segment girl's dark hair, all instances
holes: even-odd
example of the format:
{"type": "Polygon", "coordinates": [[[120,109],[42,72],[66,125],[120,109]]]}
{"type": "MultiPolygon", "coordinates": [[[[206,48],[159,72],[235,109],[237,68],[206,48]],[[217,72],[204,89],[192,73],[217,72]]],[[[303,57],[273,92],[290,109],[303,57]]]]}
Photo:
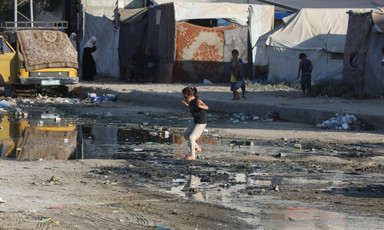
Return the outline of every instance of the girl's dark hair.
{"type": "Polygon", "coordinates": [[[232,50],[232,54],[234,54],[234,53],[238,55],[239,55],[239,51],[237,49],[233,49],[235,50],[232,50]]]}
{"type": "Polygon", "coordinates": [[[299,59],[302,59],[307,57],[308,56],[304,53],[300,53],[299,55],[299,59]]]}
{"type": "Polygon", "coordinates": [[[197,98],[198,98],[198,92],[196,87],[186,87],[182,90],[182,94],[185,95],[192,96],[192,95],[197,98]]]}

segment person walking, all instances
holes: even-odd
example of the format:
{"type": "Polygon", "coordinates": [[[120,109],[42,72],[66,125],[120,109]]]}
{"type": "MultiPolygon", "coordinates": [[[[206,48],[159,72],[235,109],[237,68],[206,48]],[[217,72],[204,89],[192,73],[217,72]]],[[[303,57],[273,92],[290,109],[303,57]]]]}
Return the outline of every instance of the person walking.
{"type": "Polygon", "coordinates": [[[77,52],[77,37],[78,37],[76,33],[75,34],[74,32],[70,34],[69,39],[71,43],[77,52]]]}
{"type": "Polygon", "coordinates": [[[96,37],[92,36],[87,42],[84,47],[83,51],[82,68],[82,79],[85,81],[93,81],[96,74],[96,64],[94,59],[92,55],[92,53],[96,51],[96,37]]]}
{"type": "Polygon", "coordinates": [[[208,110],[208,106],[201,100],[199,99],[198,94],[196,87],[187,87],[182,90],[182,95],[185,100],[182,100],[182,104],[190,109],[191,114],[194,119],[193,124],[189,126],[182,136],[187,140],[188,144],[188,153],[191,155],[187,155],[186,160],[196,160],[196,152],[200,152],[201,150],[196,141],[201,135],[205,128],[207,124],[206,110],[208,110]]]}

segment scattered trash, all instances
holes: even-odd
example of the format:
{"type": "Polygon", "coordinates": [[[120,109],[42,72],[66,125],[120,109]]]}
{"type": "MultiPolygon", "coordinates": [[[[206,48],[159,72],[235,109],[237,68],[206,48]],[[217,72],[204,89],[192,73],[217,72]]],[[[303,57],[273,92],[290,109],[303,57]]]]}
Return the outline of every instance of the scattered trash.
{"type": "Polygon", "coordinates": [[[0,205],[1,203],[5,203],[7,202],[0,197],[0,205]]]}
{"type": "Polygon", "coordinates": [[[294,148],[297,149],[302,149],[302,145],[298,143],[296,143],[295,145],[294,143],[294,148]]]}
{"type": "Polygon", "coordinates": [[[140,152],[144,150],[143,149],[137,148],[132,149],[136,152],[140,152]]]}
{"type": "Polygon", "coordinates": [[[374,128],[357,121],[357,118],[353,115],[346,114],[345,116],[341,115],[340,115],[336,113],[336,117],[333,117],[321,123],[316,125],[317,128],[326,129],[347,130],[370,130],[374,128]]]}
{"type": "Polygon", "coordinates": [[[281,158],[286,157],[286,154],[282,153],[278,153],[278,154],[274,156],[277,158],[281,158]]]}
{"type": "Polygon", "coordinates": [[[113,101],[113,102],[117,101],[117,97],[116,94],[105,94],[107,95],[103,95],[103,101],[113,101]]]}
{"type": "Polygon", "coordinates": [[[10,103],[8,101],[2,100],[0,102],[0,107],[9,107],[10,105],[10,103]]]}
{"type": "Polygon", "coordinates": [[[96,102],[101,101],[99,102],[109,101],[113,101],[113,102],[117,101],[117,97],[116,94],[105,94],[101,97],[96,95],[98,94],[95,93],[88,93],[88,98],[87,96],[86,101],[91,102],[96,102]]]}
{"type": "MultiPolygon", "coordinates": [[[[234,113],[230,119],[233,123],[237,123],[241,121],[244,122],[248,120],[252,120],[256,121],[259,120],[269,122],[275,121],[279,120],[279,117],[277,113],[275,112],[271,113],[269,113],[266,115],[262,117],[255,115],[247,115],[243,113],[234,113]]],[[[228,116],[227,114],[226,116],[228,116]]]]}
{"type": "Polygon", "coordinates": [[[59,221],[55,221],[54,219],[50,218],[46,219],[42,219],[41,222],[41,223],[45,223],[59,225],[59,221]]]}

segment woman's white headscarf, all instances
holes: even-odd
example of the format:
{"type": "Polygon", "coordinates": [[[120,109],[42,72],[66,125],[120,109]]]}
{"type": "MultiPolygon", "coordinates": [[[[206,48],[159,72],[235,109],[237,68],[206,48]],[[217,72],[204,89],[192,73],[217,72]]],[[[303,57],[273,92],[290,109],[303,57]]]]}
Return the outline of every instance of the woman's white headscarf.
{"type": "Polygon", "coordinates": [[[95,36],[92,36],[86,43],[84,47],[85,48],[93,48],[94,46],[94,44],[93,43],[97,41],[95,36]]]}
{"type": "Polygon", "coordinates": [[[70,37],[69,38],[70,41],[74,48],[77,50],[77,43],[76,39],[73,38],[77,37],[77,34],[75,33],[71,33],[70,37]]]}

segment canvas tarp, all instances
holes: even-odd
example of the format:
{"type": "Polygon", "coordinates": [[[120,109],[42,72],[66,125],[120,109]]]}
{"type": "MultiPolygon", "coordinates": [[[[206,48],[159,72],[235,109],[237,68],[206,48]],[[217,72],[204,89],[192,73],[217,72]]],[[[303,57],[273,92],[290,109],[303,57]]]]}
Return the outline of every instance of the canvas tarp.
{"type": "Polygon", "coordinates": [[[372,27],[371,12],[365,13],[357,13],[359,14],[350,13],[349,18],[348,30],[346,38],[346,46],[344,54],[343,74],[342,79],[344,83],[351,86],[355,88],[359,88],[363,87],[364,83],[365,69],[365,57],[367,50],[367,44],[368,34],[372,27]]]}
{"type": "Polygon", "coordinates": [[[18,41],[25,61],[25,66],[27,71],[31,71],[39,69],[48,68],[74,68],[78,69],[77,55],[76,51],[69,40],[67,35],[63,32],[51,30],[26,30],[17,32],[18,41]]]}
{"type": "Polygon", "coordinates": [[[314,67],[312,74],[312,81],[316,81],[325,78],[337,78],[341,79],[343,60],[332,60],[331,53],[343,53],[344,51],[348,20],[348,16],[347,12],[349,9],[340,8],[338,9],[302,9],[290,18],[286,24],[260,37],[257,43],[256,65],[261,66],[269,65],[269,75],[268,80],[272,82],[290,82],[295,80],[298,72],[299,54],[303,52],[307,54],[308,58],[312,60],[314,67]]]}
{"type": "Polygon", "coordinates": [[[250,31],[249,29],[250,39],[250,44],[252,48],[252,60],[253,64],[255,62],[256,52],[256,44],[260,36],[272,30],[274,26],[273,21],[274,23],[274,7],[269,5],[250,5],[249,12],[249,25],[250,31]]]}
{"type": "Polygon", "coordinates": [[[367,41],[367,46],[365,56],[365,68],[364,85],[359,87],[370,93],[371,95],[375,96],[379,96],[384,94],[384,69],[382,65],[381,66],[381,61],[384,56],[381,50],[384,46],[384,34],[382,29],[382,23],[384,20],[384,16],[383,12],[372,12],[373,26],[368,35],[366,39],[367,41]]]}
{"type": "MultiPolygon", "coordinates": [[[[94,52],[92,54],[95,60],[96,64],[97,75],[117,77],[119,76],[119,58],[118,54],[119,32],[119,28],[118,30],[109,18],[103,17],[94,16],[87,13],[85,15],[85,21],[84,34],[80,44],[80,53],[82,58],[83,50],[84,46],[89,39],[94,36],[98,39],[96,44],[97,50],[94,52]]],[[[80,63],[82,60],[80,57],[80,63]]]]}
{"type": "Polygon", "coordinates": [[[175,20],[179,22],[191,19],[199,19],[220,18],[229,19],[238,24],[243,26],[247,25],[248,19],[248,9],[249,5],[245,4],[220,3],[206,3],[184,2],[174,2],[175,12],[175,20]]]}
{"type": "Polygon", "coordinates": [[[120,22],[131,23],[137,21],[139,21],[144,18],[146,13],[148,9],[146,8],[137,8],[133,9],[120,9],[118,10],[119,18],[120,22]]]}
{"type": "MultiPolygon", "coordinates": [[[[157,39],[159,31],[159,26],[156,22],[157,10],[154,8],[150,8],[141,16],[141,20],[138,21],[134,20],[133,21],[129,20],[122,21],[120,25],[119,42],[119,48],[120,74],[123,79],[127,79],[131,77],[130,76],[129,64],[135,52],[143,53],[146,47],[148,46],[152,48],[152,51],[155,56],[160,58],[156,58],[157,63],[163,55],[164,56],[168,53],[164,52],[159,52],[159,48],[157,44],[158,40],[157,39]]],[[[171,39],[165,38],[160,40],[164,43],[168,43],[171,39]]],[[[129,12],[134,12],[136,9],[126,9],[122,11],[129,12]]],[[[164,14],[162,11],[162,16],[164,14]]],[[[160,32],[164,32],[164,30],[160,32]]]]}

